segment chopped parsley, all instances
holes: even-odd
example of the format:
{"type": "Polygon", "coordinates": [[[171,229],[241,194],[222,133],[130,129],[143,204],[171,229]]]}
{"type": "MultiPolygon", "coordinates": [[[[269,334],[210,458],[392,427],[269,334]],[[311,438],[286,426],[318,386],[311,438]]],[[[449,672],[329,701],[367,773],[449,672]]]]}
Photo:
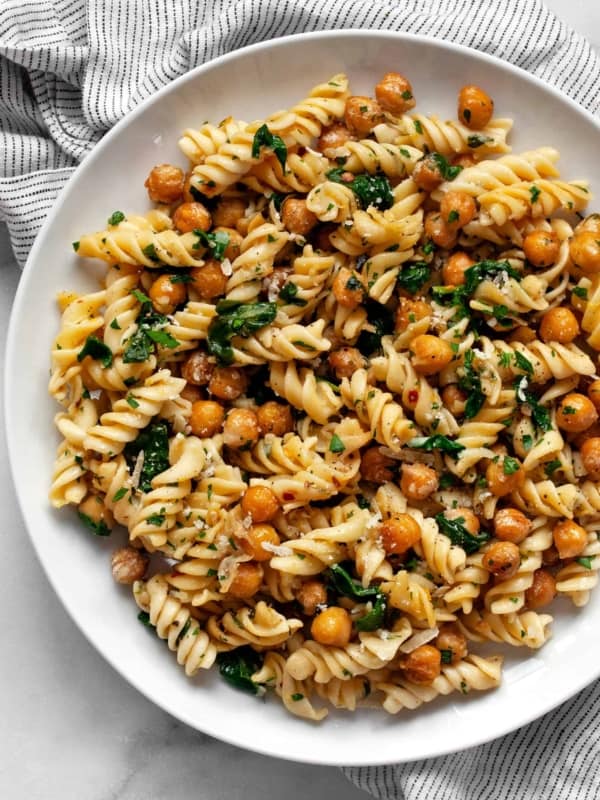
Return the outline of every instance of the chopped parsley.
{"type": "Polygon", "coordinates": [[[424,262],[418,262],[402,267],[397,278],[397,286],[414,295],[426,283],[430,276],[430,267],[424,262]]]}
{"type": "Polygon", "coordinates": [[[287,282],[282,288],[279,293],[279,299],[291,305],[295,305],[301,307],[307,305],[307,301],[297,297],[298,291],[298,286],[292,282],[287,282]]]}
{"type": "Polygon", "coordinates": [[[430,160],[433,160],[439,172],[445,181],[453,181],[458,175],[462,171],[463,167],[459,165],[450,165],[445,156],[438,152],[433,152],[424,157],[430,160]]]}
{"type": "Polygon", "coordinates": [[[342,440],[338,435],[334,433],[330,441],[329,447],[329,451],[336,454],[344,452],[346,448],[342,440]]]}
{"type": "Polygon", "coordinates": [[[544,469],[545,474],[550,478],[556,470],[562,466],[561,461],[557,459],[553,459],[545,464],[544,469]]]}
{"type": "Polygon", "coordinates": [[[579,564],[590,571],[593,567],[592,565],[593,557],[589,556],[582,556],[575,559],[578,564],[579,564]]]}
{"type": "Polygon", "coordinates": [[[125,214],[120,211],[114,211],[108,219],[108,226],[115,226],[122,222],[125,218],[125,214]]]}
{"type": "Polygon", "coordinates": [[[474,149],[478,148],[494,140],[490,137],[484,136],[478,134],[475,134],[468,136],[467,141],[469,148],[474,149]]]}
{"type": "Polygon", "coordinates": [[[508,476],[513,474],[517,472],[520,468],[520,464],[517,460],[509,456],[505,456],[503,460],[503,470],[504,474],[508,476]]]}
{"type": "Polygon", "coordinates": [[[151,525],[158,527],[162,526],[165,522],[167,516],[163,513],[158,513],[150,515],[146,518],[146,522],[151,525]]]}
{"type": "Polygon", "coordinates": [[[128,491],[129,490],[125,487],[121,487],[121,488],[117,490],[112,499],[112,503],[113,501],[115,503],[122,499],[127,495],[128,491]]]}
{"type": "Polygon", "coordinates": [[[77,511],[79,518],[84,524],[88,528],[97,536],[105,537],[110,535],[110,530],[104,521],[101,519],[97,521],[88,515],[81,511],[77,511]]]}
{"type": "Polygon", "coordinates": [[[140,611],[137,616],[138,621],[146,627],[151,628],[156,628],[151,622],[149,613],[144,611],[140,611]]]}
{"type": "Polygon", "coordinates": [[[531,198],[531,203],[534,204],[538,199],[541,193],[541,191],[537,186],[533,185],[529,188],[529,190],[531,198]]]}
{"type": "Polygon", "coordinates": [[[452,649],[440,649],[441,657],[441,664],[451,664],[454,655],[452,649]]]}
{"type": "Polygon", "coordinates": [[[527,374],[532,375],[534,371],[533,366],[529,360],[519,352],[515,350],[514,357],[516,366],[527,374]]]}
{"type": "Polygon", "coordinates": [[[577,286],[572,289],[572,294],[582,299],[587,300],[588,298],[588,290],[583,287],[577,286]]]}
{"type": "Polygon", "coordinates": [[[112,352],[108,346],[94,335],[89,335],[86,339],[84,346],[77,355],[77,360],[82,361],[87,355],[93,359],[101,361],[102,365],[107,368],[112,365],[113,357],[112,352]]]}
{"type": "Polygon", "coordinates": [[[407,442],[408,447],[417,449],[421,449],[427,452],[431,452],[435,450],[439,450],[448,454],[454,457],[463,450],[465,449],[465,446],[443,435],[436,434],[429,437],[417,437],[412,439],[407,442]]]}
{"type": "Polygon", "coordinates": [[[272,150],[281,165],[282,169],[285,169],[287,154],[287,148],[282,138],[275,134],[271,133],[267,125],[263,124],[256,132],[253,139],[251,154],[254,159],[260,158],[260,151],[262,147],[266,147],[272,150]]]}
{"type": "Polygon", "coordinates": [[[273,322],[277,312],[277,307],[275,303],[262,302],[256,303],[242,303],[234,301],[221,300],[216,307],[217,315],[212,321],[208,330],[207,341],[209,352],[216,357],[221,364],[231,364],[233,360],[233,350],[230,343],[235,336],[247,337],[273,322]]]}
{"type": "Polygon", "coordinates": [[[229,244],[230,240],[229,234],[225,231],[218,231],[207,233],[200,229],[194,229],[193,233],[198,237],[198,241],[194,244],[193,248],[198,249],[202,246],[207,247],[213,258],[219,261],[223,260],[225,251],[229,244]]]}
{"type": "Polygon", "coordinates": [[[452,209],[449,214],[447,222],[451,224],[456,222],[459,220],[460,216],[458,211],[454,209],[452,209]]]}

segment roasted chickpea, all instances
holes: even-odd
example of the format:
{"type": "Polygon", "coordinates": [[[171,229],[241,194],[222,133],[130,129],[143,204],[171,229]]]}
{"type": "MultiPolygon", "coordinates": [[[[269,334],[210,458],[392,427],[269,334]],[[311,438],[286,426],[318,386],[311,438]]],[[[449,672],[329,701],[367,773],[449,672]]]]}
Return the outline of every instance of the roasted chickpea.
{"type": "Polygon", "coordinates": [[[592,402],[596,409],[600,411],[600,380],[595,380],[589,385],[587,392],[589,398],[592,402]]]}
{"type": "Polygon", "coordinates": [[[458,387],[457,384],[450,384],[445,386],[441,393],[442,400],[444,405],[450,412],[453,416],[461,416],[465,413],[466,402],[468,398],[467,393],[458,387]]]}
{"type": "Polygon", "coordinates": [[[201,267],[192,269],[190,273],[192,279],[191,286],[197,293],[201,300],[209,301],[225,293],[228,279],[224,274],[222,268],[221,263],[215,259],[210,259],[201,267]]]}
{"type": "Polygon", "coordinates": [[[510,343],[519,342],[523,344],[527,344],[537,339],[538,338],[536,332],[530,327],[521,325],[512,331],[509,338],[510,343]]]}
{"type": "Polygon", "coordinates": [[[464,284],[466,280],[465,274],[466,270],[473,266],[475,262],[467,253],[460,251],[451,254],[446,261],[442,269],[442,276],[444,284],[448,286],[459,286],[464,284]]]}
{"type": "Polygon", "coordinates": [[[574,558],[581,555],[587,544],[588,535],[585,529],[571,520],[563,520],[555,525],[553,529],[553,540],[561,559],[574,558]]]}
{"type": "Polygon", "coordinates": [[[503,579],[509,578],[516,574],[519,568],[521,559],[519,548],[513,542],[505,541],[499,541],[491,544],[482,557],[482,566],[494,575],[503,579]]]}
{"type": "Polygon", "coordinates": [[[308,616],[314,616],[318,610],[318,606],[324,606],[327,602],[327,591],[325,585],[320,581],[316,579],[309,579],[302,584],[298,591],[296,598],[302,607],[303,612],[308,616]]]}
{"type": "Polygon", "coordinates": [[[225,445],[239,449],[246,449],[257,441],[260,435],[258,420],[256,413],[250,409],[242,408],[235,408],[230,410],[225,420],[223,428],[223,441],[225,445]]]}
{"type": "Polygon", "coordinates": [[[477,210],[475,200],[467,192],[451,190],[444,194],[440,203],[440,213],[444,221],[454,229],[460,229],[470,222],[475,217],[477,210]]]}
{"type": "Polygon", "coordinates": [[[196,386],[187,382],[180,395],[183,399],[188,401],[192,404],[202,399],[203,395],[200,389],[196,386]]]}
{"type": "Polygon", "coordinates": [[[333,293],[337,301],[341,306],[351,309],[355,308],[362,303],[364,296],[364,287],[359,275],[344,267],[339,270],[334,280],[332,288],[333,293]]]}
{"type": "Polygon", "coordinates": [[[598,420],[598,413],[594,405],[590,399],[584,395],[579,393],[570,393],[563,397],[560,402],[557,411],[556,418],[558,427],[567,432],[574,433],[579,433],[586,430],[598,420]]]}
{"type": "Polygon", "coordinates": [[[450,344],[444,340],[436,336],[427,334],[421,334],[412,340],[410,347],[413,354],[412,361],[415,370],[421,374],[426,375],[433,375],[439,372],[447,366],[452,360],[454,355],[450,344]]]}
{"type": "Polygon", "coordinates": [[[244,516],[249,515],[254,523],[261,523],[271,521],[280,509],[280,504],[278,498],[270,488],[265,486],[251,486],[245,492],[241,501],[241,508],[244,516]]]}
{"type": "Polygon", "coordinates": [[[395,463],[394,460],[382,454],[379,447],[375,446],[368,449],[362,454],[360,471],[363,479],[371,482],[380,483],[391,482],[394,478],[394,473],[392,469],[395,463]]]}
{"type": "Polygon", "coordinates": [[[211,437],[221,430],[225,416],[224,408],[217,402],[209,400],[198,400],[192,404],[191,412],[189,420],[190,429],[193,434],[202,438],[211,437]]]}
{"type": "Polygon", "coordinates": [[[173,222],[178,231],[185,233],[197,230],[207,231],[211,229],[212,221],[210,213],[202,203],[196,202],[188,202],[180,204],[173,215],[173,222]]]}
{"type": "Polygon", "coordinates": [[[147,189],[150,200],[157,203],[170,204],[174,203],[180,200],[183,194],[185,177],[183,171],[178,167],[168,164],[162,164],[154,167],[149,174],[144,184],[147,189]]]}
{"type": "Polygon", "coordinates": [[[100,528],[104,527],[112,529],[113,520],[111,512],[105,505],[100,495],[92,494],[88,494],[78,507],[78,513],[83,517],[90,521],[100,528]]]}
{"type": "Polygon", "coordinates": [[[581,269],[585,274],[592,275],[600,272],[600,241],[599,234],[587,230],[577,234],[571,239],[570,246],[570,256],[575,265],[581,269]]]}
{"type": "Polygon", "coordinates": [[[232,596],[241,599],[249,598],[255,594],[259,589],[262,583],[263,577],[263,570],[261,564],[251,561],[237,563],[235,574],[227,592],[232,596]]]}
{"type": "Polygon", "coordinates": [[[268,524],[255,524],[248,529],[245,536],[240,539],[241,548],[257,562],[270,560],[273,556],[273,552],[263,547],[264,544],[276,546],[280,544],[280,538],[274,527],[268,524]]]}
{"type": "Polygon", "coordinates": [[[244,216],[247,203],[242,197],[222,197],[217,203],[212,215],[214,225],[230,228],[234,227],[239,219],[244,216]]]}
{"type": "Polygon", "coordinates": [[[557,342],[561,344],[568,344],[572,342],[580,332],[579,325],[577,319],[571,310],[565,307],[558,306],[550,309],[543,315],[539,330],[541,339],[546,342],[557,342]]]}
{"type": "Polygon", "coordinates": [[[223,259],[227,259],[232,262],[240,255],[242,242],[243,242],[243,235],[233,228],[220,226],[213,228],[212,233],[222,233],[228,235],[228,243],[223,253],[223,259]]]}
{"type": "Polygon", "coordinates": [[[321,251],[327,252],[335,249],[332,244],[330,238],[331,234],[338,228],[335,224],[326,223],[318,226],[315,230],[312,237],[314,248],[321,251]]]}
{"type": "Polygon", "coordinates": [[[600,234],[600,214],[594,213],[589,215],[578,223],[575,229],[575,233],[576,235],[582,232],[588,231],[596,234],[600,234]]]}
{"type": "Polygon", "coordinates": [[[449,520],[454,520],[460,522],[467,531],[474,536],[478,534],[480,529],[480,522],[477,516],[469,508],[463,507],[456,507],[458,508],[448,509],[444,512],[444,517],[449,520]]]}
{"type": "Polygon", "coordinates": [[[379,536],[386,554],[391,555],[400,555],[405,553],[419,541],[421,537],[421,528],[415,519],[409,514],[401,513],[383,522],[379,529],[379,536]]]}
{"type": "Polygon", "coordinates": [[[186,301],[187,294],[185,284],[176,282],[172,282],[173,275],[164,274],[159,276],[152,284],[148,292],[150,299],[155,310],[163,314],[172,314],[179,305],[186,301]]]}
{"type": "Polygon", "coordinates": [[[586,440],[582,445],[580,449],[580,453],[584,469],[591,480],[600,481],[600,437],[594,437],[586,440]]]}
{"type": "Polygon", "coordinates": [[[426,215],[424,229],[426,237],[432,241],[438,246],[443,249],[450,249],[456,244],[457,234],[457,228],[447,223],[447,218],[443,218],[439,212],[431,212],[426,215]]]}
{"type": "Polygon", "coordinates": [[[350,131],[345,125],[339,124],[335,124],[323,129],[321,134],[317,141],[316,149],[328,157],[333,157],[337,148],[343,147],[346,143],[354,138],[350,131]]]}
{"type": "Polygon", "coordinates": [[[351,619],[349,614],[344,608],[336,606],[332,606],[322,611],[312,622],[310,631],[313,639],[322,644],[337,647],[343,647],[349,643],[351,637],[352,625],[351,619]]]}
{"type": "Polygon", "coordinates": [[[441,654],[439,649],[430,645],[422,645],[414,650],[401,660],[399,664],[404,673],[406,680],[417,685],[427,685],[432,683],[441,673],[441,654]]]}
{"type": "Polygon", "coordinates": [[[560,555],[559,557],[558,551],[553,544],[542,552],[542,563],[546,566],[556,566],[560,560],[560,555]]]}
{"type": "MultiPolygon", "coordinates": [[[[455,664],[462,660],[467,654],[468,650],[466,637],[460,631],[456,625],[451,623],[447,623],[440,626],[440,631],[435,641],[435,646],[443,653],[449,653],[449,663],[455,664]]],[[[446,658],[443,663],[448,663],[446,658]]]]}
{"type": "Polygon", "coordinates": [[[494,460],[489,463],[485,475],[490,492],[497,497],[503,497],[520,488],[523,484],[525,480],[525,471],[519,461],[513,458],[498,457],[498,460],[494,460]]]}
{"type": "Polygon", "coordinates": [[[256,410],[261,435],[265,435],[271,433],[277,436],[281,436],[293,430],[293,418],[290,406],[272,401],[268,401],[256,410]]]}
{"type": "Polygon", "coordinates": [[[497,539],[518,544],[524,540],[529,535],[532,525],[531,521],[527,518],[523,512],[515,508],[505,508],[497,511],[494,516],[494,533],[497,539]]]}
{"type": "Polygon", "coordinates": [[[410,325],[415,323],[431,315],[432,311],[431,306],[426,302],[422,300],[414,300],[404,297],[400,297],[400,301],[396,311],[395,320],[395,330],[400,333],[406,331],[410,325]]]}
{"type": "Polygon", "coordinates": [[[547,231],[537,230],[528,234],[523,241],[523,250],[529,263],[536,267],[547,267],[555,263],[558,257],[560,249],[560,241],[556,233],[552,231],[547,231]]]}
{"type": "Polygon", "coordinates": [[[424,500],[438,489],[438,476],[435,470],[422,464],[403,464],[401,468],[401,474],[400,487],[405,496],[410,500],[424,500]]]}
{"type": "Polygon", "coordinates": [[[242,395],[247,389],[248,381],[247,377],[242,369],[234,367],[216,367],[211,377],[208,388],[210,393],[219,399],[231,401],[236,399],[242,395]]]}
{"type": "Polygon", "coordinates": [[[416,165],[411,176],[412,179],[419,188],[427,192],[433,192],[444,180],[444,176],[441,169],[440,162],[440,154],[436,153],[429,153],[419,160],[416,165]]]}
{"type": "Polygon", "coordinates": [[[554,578],[551,573],[544,569],[537,569],[533,575],[533,584],[525,592],[525,600],[526,604],[529,609],[537,609],[549,605],[556,595],[556,583],[554,578]]]}
{"type": "Polygon", "coordinates": [[[486,127],[490,121],[492,117],[494,109],[494,103],[490,96],[482,89],[475,85],[466,85],[461,88],[458,99],[458,120],[472,130],[480,130],[486,127]]]}
{"type": "Polygon", "coordinates": [[[460,154],[452,159],[452,165],[460,166],[464,169],[473,166],[477,163],[477,159],[475,158],[474,154],[470,153],[466,153],[464,154],[460,154]]]}
{"type": "Polygon", "coordinates": [[[215,367],[207,353],[201,350],[196,350],[191,352],[183,363],[181,370],[182,377],[190,384],[197,386],[204,386],[208,384],[214,371],[215,367]]]}
{"type": "Polygon", "coordinates": [[[386,111],[396,114],[403,114],[415,106],[415,101],[412,91],[412,87],[407,78],[400,74],[395,72],[387,72],[382,79],[375,87],[375,96],[380,106],[386,111]]]}
{"type": "Polygon", "coordinates": [[[351,377],[355,371],[365,367],[366,361],[364,357],[357,348],[351,347],[343,347],[329,354],[328,359],[329,366],[333,369],[337,378],[351,377]]]}
{"type": "Polygon", "coordinates": [[[133,547],[127,546],[118,549],[114,551],[111,557],[111,566],[113,578],[120,584],[129,585],[143,578],[148,567],[149,559],[147,555],[141,551],[133,547]]]}
{"type": "Polygon", "coordinates": [[[306,200],[292,197],[285,200],[282,205],[281,212],[281,217],[284,227],[292,233],[298,234],[306,237],[317,224],[318,220],[315,214],[307,208],[306,200]]]}
{"type": "Polygon", "coordinates": [[[358,135],[362,138],[370,133],[374,127],[384,121],[385,119],[382,109],[374,99],[366,96],[351,96],[346,101],[344,113],[344,121],[348,129],[354,134],[358,135]]]}

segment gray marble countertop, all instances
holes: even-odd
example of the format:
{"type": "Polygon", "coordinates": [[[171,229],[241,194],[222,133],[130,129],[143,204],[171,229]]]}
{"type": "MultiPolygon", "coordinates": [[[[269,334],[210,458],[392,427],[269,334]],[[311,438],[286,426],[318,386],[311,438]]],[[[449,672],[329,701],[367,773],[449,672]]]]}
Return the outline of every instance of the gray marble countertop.
{"type": "MultiPolygon", "coordinates": [[[[185,800],[192,797],[201,800],[300,800],[309,792],[312,800],[358,800],[367,796],[347,782],[337,769],[294,764],[249,753],[211,739],[175,721],[131,688],[100,656],[71,622],[49,585],[30,544],[17,506],[5,456],[0,461],[0,506],[4,515],[0,536],[5,556],[0,592],[3,623],[0,706],[0,797],[10,800],[185,800]]],[[[595,0],[547,0],[547,6],[591,39],[600,50],[600,4],[595,0]]],[[[13,260],[4,226],[0,225],[0,329],[5,332],[19,273],[13,260]]],[[[4,427],[0,429],[0,450],[5,453],[4,427]]]]}

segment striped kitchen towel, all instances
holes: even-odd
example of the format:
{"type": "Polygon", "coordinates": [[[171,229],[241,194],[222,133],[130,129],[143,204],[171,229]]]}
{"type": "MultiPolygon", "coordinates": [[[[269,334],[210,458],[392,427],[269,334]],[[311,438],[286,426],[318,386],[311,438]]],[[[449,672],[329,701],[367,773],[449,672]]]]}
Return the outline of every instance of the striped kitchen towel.
{"type": "MultiPolygon", "coordinates": [[[[7,222],[16,258],[22,265],[44,217],[75,168],[109,128],[145,98],[187,70],[233,49],[276,36],[314,30],[348,28],[379,28],[426,34],[474,47],[507,60],[552,83],[595,114],[600,112],[600,62],[586,41],[554,17],[538,0],[217,0],[2,0],[0,7],[0,219],[7,222]]],[[[486,745],[448,757],[395,766],[345,769],[347,776],[376,797],[415,800],[501,800],[505,798],[590,800],[600,796],[600,684],[595,684],[536,723],[486,745]]]]}

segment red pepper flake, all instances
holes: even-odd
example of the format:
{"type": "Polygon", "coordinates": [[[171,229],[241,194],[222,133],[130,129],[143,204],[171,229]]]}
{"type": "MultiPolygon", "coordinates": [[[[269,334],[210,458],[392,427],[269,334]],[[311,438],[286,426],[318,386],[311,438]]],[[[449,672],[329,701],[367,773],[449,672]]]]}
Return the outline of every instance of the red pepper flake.
{"type": "Polygon", "coordinates": [[[284,492],[283,495],[283,500],[288,501],[293,501],[295,498],[295,494],[291,492],[284,492]]]}
{"type": "Polygon", "coordinates": [[[419,392],[416,390],[410,390],[408,394],[408,398],[409,402],[414,403],[418,401],[419,396],[419,392]]]}

